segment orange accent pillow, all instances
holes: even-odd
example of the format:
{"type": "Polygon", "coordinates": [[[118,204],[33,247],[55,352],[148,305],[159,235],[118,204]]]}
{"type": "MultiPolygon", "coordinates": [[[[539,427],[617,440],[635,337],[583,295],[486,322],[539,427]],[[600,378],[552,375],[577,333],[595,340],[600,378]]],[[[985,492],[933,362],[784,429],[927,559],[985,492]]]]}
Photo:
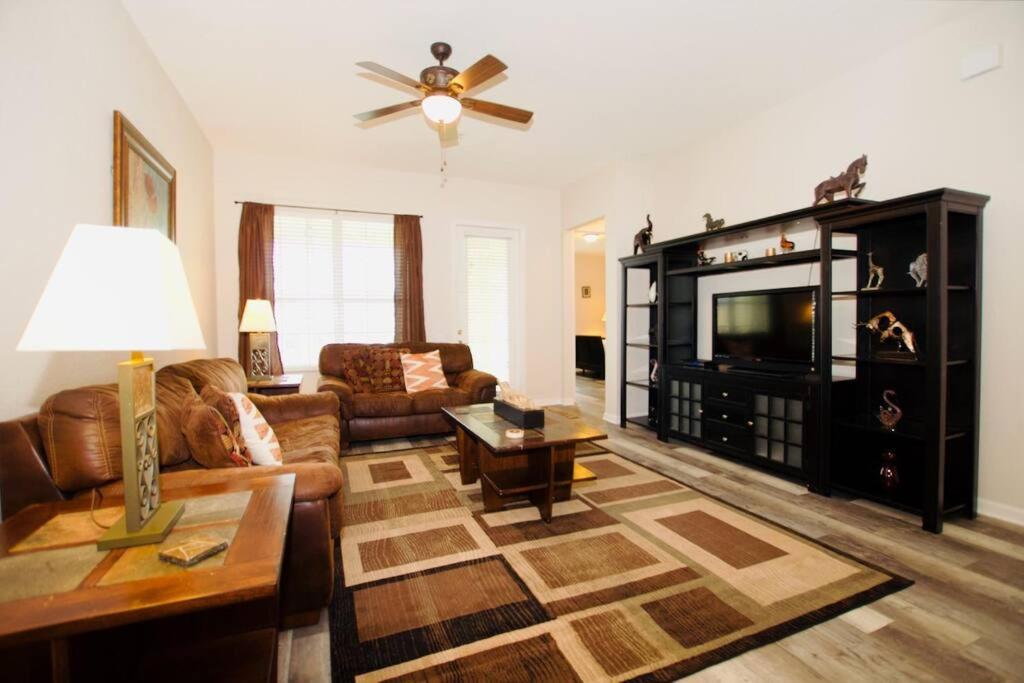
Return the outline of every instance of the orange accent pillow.
{"type": "Polygon", "coordinates": [[[245,394],[232,392],[227,394],[237,409],[239,417],[241,435],[246,447],[250,454],[254,465],[279,466],[283,463],[282,451],[275,432],[256,407],[245,394]]]}
{"type": "Polygon", "coordinates": [[[449,388],[443,369],[439,350],[417,354],[405,353],[401,355],[401,361],[404,377],[405,388],[408,393],[414,393],[430,389],[444,389],[449,388]]]}

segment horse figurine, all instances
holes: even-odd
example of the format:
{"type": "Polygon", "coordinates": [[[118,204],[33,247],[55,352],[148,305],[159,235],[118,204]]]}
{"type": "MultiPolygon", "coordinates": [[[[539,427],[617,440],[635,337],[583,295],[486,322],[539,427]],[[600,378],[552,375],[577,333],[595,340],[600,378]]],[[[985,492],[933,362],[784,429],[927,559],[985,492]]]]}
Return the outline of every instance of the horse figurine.
{"type": "Polygon", "coordinates": [[[813,205],[817,205],[823,201],[830,203],[834,201],[834,196],[840,192],[845,192],[848,199],[859,195],[866,184],[859,178],[867,169],[867,155],[863,155],[849,164],[845,172],[821,182],[816,186],[813,205]]]}
{"type": "Polygon", "coordinates": [[[721,229],[724,227],[724,217],[716,220],[708,213],[702,214],[704,215],[706,231],[713,231],[721,229]]]}
{"type": "Polygon", "coordinates": [[[650,218],[650,214],[647,214],[646,220],[647,226],[635,234],[633,243],[634,249],[634,254],[645,251],[647,246],[651,245],[653,230],[653,224],[650,218]]]}

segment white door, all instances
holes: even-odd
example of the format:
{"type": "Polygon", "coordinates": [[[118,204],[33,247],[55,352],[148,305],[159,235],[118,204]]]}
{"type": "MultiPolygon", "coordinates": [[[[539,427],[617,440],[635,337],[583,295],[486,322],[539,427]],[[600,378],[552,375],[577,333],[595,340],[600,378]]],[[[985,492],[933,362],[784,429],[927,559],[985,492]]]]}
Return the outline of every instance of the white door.
{"type": "Polygon", "coordinates": [[[493,374],[501,381],[506,381],[521,387],[520,338],[520,325],[519,231],[515,229],[468,226],[460,226],[457,231],[456,249],[456,290],[459,309],[459,327],[457,334],[460,341],[469,345],[473,356],[475,368],[493,374]]]}

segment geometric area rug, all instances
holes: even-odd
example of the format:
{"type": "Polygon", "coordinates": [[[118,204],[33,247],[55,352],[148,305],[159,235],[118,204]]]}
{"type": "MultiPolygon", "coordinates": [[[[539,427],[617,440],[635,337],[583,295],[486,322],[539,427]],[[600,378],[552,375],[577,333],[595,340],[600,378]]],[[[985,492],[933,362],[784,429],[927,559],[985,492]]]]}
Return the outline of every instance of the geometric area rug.
{"type": "Polygon", "coordinates": [[[344,457],[343,523],[336,590],[329,610],[332,669],[334,681],[671,681],[809,627],[908,586],[911,582],[726,504],[615,454],[589,444],[577,460],[597,475],[596,480],[574,484],[572,499],[555,504],[552,523],[544,523],[533,505],[512,505],[492,514],[483,511],[479,485],[460,485],[457,454],[450,444],[382,454],[344,457]]]}

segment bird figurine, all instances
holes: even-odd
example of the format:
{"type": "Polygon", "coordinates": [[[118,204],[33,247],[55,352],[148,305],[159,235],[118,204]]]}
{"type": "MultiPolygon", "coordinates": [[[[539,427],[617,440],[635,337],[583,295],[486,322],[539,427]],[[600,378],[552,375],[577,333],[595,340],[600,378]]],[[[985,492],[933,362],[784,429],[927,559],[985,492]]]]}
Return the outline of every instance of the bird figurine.
{"type": "Polygon", "coordinates": [[[882,399],[886,405],[879,406],[879,411],[878,418],[883,427],[890,431],[894,431],[897,425],[902,418],[903,412],[899,406],[894,401],[896,395],[895,391],[891,389],[883,390],[882,399]]]}
{"type": "Polygon", "coordinates": [[[780,237],[780,247],[783,252],[786,253],[793,251],[795,248],[795,243],[786,237],[785,233],[782,233],[780,237]]]}

